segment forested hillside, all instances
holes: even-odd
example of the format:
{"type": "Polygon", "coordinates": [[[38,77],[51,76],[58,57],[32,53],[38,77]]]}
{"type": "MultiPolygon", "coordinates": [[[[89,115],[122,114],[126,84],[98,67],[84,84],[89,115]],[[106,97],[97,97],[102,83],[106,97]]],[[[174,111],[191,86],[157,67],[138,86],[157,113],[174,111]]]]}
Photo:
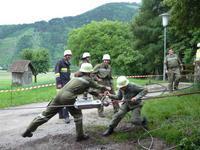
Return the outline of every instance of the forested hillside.
{"type": "Polygon", "coordinates": [[[41,21],[30,24],[14,25],[8,25],[0,26],[0,66],[7,68],[12,61],[18,58],[21,50],[26,48],[34,49],[41,48],[45,48],[49,50],[51,58],[51,64],[54,65],[58,58],[62,56],[63,49],[67,47],[67,39],[68,34],[72,29],[80,27],[85,24],[87,24],[94,20],[95,21],[100,21],[105,19],[109,20],[118,21],[128,22],[132,20],[133,16],[138,12],[139,5],[136,3],[109,3],[92,10],[80,15],[73,17],[55,18],[49,21],[41,21]]]}

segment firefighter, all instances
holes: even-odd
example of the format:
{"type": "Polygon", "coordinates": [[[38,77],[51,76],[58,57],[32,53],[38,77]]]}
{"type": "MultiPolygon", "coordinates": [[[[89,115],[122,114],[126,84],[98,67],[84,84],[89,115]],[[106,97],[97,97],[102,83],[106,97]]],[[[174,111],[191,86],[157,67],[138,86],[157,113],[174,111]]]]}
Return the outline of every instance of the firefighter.
{"type": "Polygon", "coordinates": [[[168,76],[168,83],[169,81],[168,88],[171,93],[173,90],[177,90],[178,89],[178,85],[181,77],[181,70],[183,70],[183,66],[178,56],[175,54],[174,53],[173,49],[169,49],[168,54],[166,57],[165,61],[166,69],[167,69],[166,72],[168,76]]]}
{"type": "MultiPolygon", "coordinates": [[[[112,81],[113,83],[112,73],[112,69],[110,65],[110,55],[108,54],[104,54],[102,60],[104,61],[100,64],[97,64],[94,68],[93,74],[95,75],[95,79],[99,84],[103,84],[103,85],[111,87],[111,93],[115,94],[114,93],[113,85],[112,81]]],[[[99,117],[105,117],[104,112],[103,114],[104,108],[102,104],[102,108],[101,106],[98,110],[98,113],[99,117]]],[[[111,102],[113,102],[113,106],[114,112],[115,113],[117,112],[119,108],[119,104],[114,101],[111,102]]]]}
{"type": "MultiPolygon", "coordinates": [[[[91,57],[89,52],[84,52],[81,58],[81,60],[79,64],[80,68],[82,64],[85,63],[90,63],[90,57],[91,57]]],[[[82,75],[80,71],[76,71],[78,72],[74,73],[74,76],[77,77],[81,77],[82,75]]]]}
{"type": "Polygon", "coordinates": [[[198,43],[197,45],[197,49],[198,48],[196,52],[196,56],[193,64],[195,65],[194,72],[194,83],[198,85],[199,88],[200,82],[200,43],[198,43]]]}
{"type": "MultiPolygon", "coordinates": [[[[72,56],[72,54],[71,50],[65,50],[64,52],[64,56],[61,60],[60,59],[57,63],[55,67],[56,84],[56,88],[58,93],[60,89],[64,87],[65,84],[69,82],[71,73],[70,70],[70,60],[72,56]]],[[[68,108],[65,107],[59,111],[59,119],[65,119],[65,123],[70,123],[68,108]]]]}
{"type": "Polygon", "coordinates": [[[118,112],[113,116],[108,128],[103,134],[103,136],[108,136],[113,133],[114,129],[115,128],[116,128],[118,124],[125,115],[130,111],[132,111],[132,123],[135,125],[141,125],[146,128],[147,128],[147,121],[145,117],[141,117],[141,109],[142,107],[141,98],[147,94],[147,89],[145,89],[139,86],[129,83],[129,81],[125,76],[121,76],[117,78],[117,88],[119,88],[118,94],[116,95],[110,94],[108,91],[107,94],[111,99],[122,100],[123,98],[123,102],[118,112]]]}
{"type": "Polygon", "coordinates": [[[80,72],[84,73],[82,77],[75,77],[70,80],[57,94],[55,97],[49,104],[45,111],[44,111],[34,119],[33,120],[25,131],[22,135],[22,137],[32,137],[33,135],[32,131],[33,132],[41,125],[45,123],[55,115],[61,108],[63,107],[58,105],[71,105],[68,107],[69,111],[74,118],[74,120],[76,128],[76,141],[79,141],[88,139],[89,137],[88,135],[84,134],[83,129],[82,117],[82,113],[80,109],[77,109],[73,106],[75,102],[78,95],[82,94],[91,87],[100,89],[104,91],[105,90],[109,90],[112,88],[101,85],[100,85],[93,81],[90,75],[93,69],[92,65],[89,63],[85,63],[81,66],[80,71],[80,72]]]}
{"type": "Polygon", "coordinates": [[[82,56],[80,65],[80,67],[82,63],[90,63],[90,57],[91,57],[89,52],[84,52],[82,56]]]}
{"type": "MultiPolygon", "coordinates": [[[[79,65],[81,67],[82,64],[85,63],[90,63],[90,57],[91,57],[89,52],[84,52],[82,56],[81,61],[79,65]]],[[[79,71],[73,74],[75,75],[73,76],[77,77],[81,77],[82,75],[83,74],[79,71]]],[[[86,99],[88,98],[88,92],[84,92],[83,94],[83,98],[86,99]]]]}
{"type": "Polygon", "coordinates": [[[200,43],[199,44],[198,42],[197,47],[198,48],[196,52],[196,57],[195,61],[200,61],[200,43]]]}

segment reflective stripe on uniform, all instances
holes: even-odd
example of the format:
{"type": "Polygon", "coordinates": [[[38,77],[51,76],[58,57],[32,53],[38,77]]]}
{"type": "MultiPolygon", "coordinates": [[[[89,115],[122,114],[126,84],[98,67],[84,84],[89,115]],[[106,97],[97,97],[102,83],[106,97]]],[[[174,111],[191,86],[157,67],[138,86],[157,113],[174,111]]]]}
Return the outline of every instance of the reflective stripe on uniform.
{"type": "Polygon", "coordinates": [[[56,77],[60,77],[60,73],[56,73],[55,75],[56,77]]]}
{"type": "Polygon", "coordinates": [[[39,114],[38,117],[45,120],[49,120],[47,117],[41,114],[39,114]]]}
{"type": "Polygon", "coordinates": [[[82,116],[78,117],[80,116],[74,116],[74,122],[77,122],[82,120],[82,116]]]}
{"type": "Polygon", "coordinates": [[[61,72],[67,72],[68,70],[68,68],[61,68],[61,72]]]}

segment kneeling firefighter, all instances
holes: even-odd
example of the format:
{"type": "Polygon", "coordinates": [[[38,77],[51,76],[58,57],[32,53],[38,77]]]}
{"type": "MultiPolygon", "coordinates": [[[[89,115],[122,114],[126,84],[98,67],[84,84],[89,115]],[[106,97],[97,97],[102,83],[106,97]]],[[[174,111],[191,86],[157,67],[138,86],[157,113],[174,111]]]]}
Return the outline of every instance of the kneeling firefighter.
{"type": "Polygon", "coordinates": [[[132,111],[132,124],[142,126],[145,128],[147,128],[147,122],[146,117],[142,117],[141,114],[142,103],[141,102],[141,98],[146,95],[148,91],[144,88],[128,82],[130,81],[124,76],[121,76],[117,78],[117,86],[119,90],[117,95],[110,94],[108,91],[107,94],[110,98],[118,100],[122,100],[123,98],[123,103],[120,108],[120,110],[113,116],[108,128],[103,134],[103,136],[107,136],[111,135],[118,124],[128,112],[132,111]]]}

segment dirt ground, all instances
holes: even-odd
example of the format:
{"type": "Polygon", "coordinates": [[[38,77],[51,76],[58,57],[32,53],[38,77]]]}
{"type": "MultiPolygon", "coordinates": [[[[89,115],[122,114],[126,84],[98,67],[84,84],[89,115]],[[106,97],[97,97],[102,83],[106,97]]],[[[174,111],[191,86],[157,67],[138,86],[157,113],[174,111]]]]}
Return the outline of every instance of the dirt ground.
{"type": "MultiPolygon", "coordinates": [[[[99,131],[95,133],[95,137],[92,137],[93,132],[89,132],[90,138],[89,140],[81,142],[75,142],[75,127],[72,116],[70,116],[71,121],[69,124],[65,124],[63,120],[58,119],[58,115],[54,116],[51,120],[38,128],[38,129],[31,138],[22,138],[21,134],[33,118],[42,112],[45,109],[38,108],[40,109],[28,109],[6,110],[0,111],[0,121],[1,119],[0,128],[0,149],[3,150],[60,150],[69,149],[78,150],[80,149],[95,150],[99,149],[104,150],[109,150],[124,149],[128,150],[135,149],[141,149],[136,140],[134,141],[130,141],[122,143],[116,143],[112,142],[105,144],[98,143],[96,138],[106,138],[101,136],[103,131],[99,131]]],[[[110,119],[106,118],[99,118],[97,114],[97,109],[88,109],[83,111],[83,121],[85,130],[90,131],[87,126],[99,125],[103,125],[108,126],[110,119]]],[[[158,139],[154,139],[154,143],[153,148],[158,149],[162,149],[168,146],[162,141],[158,139]]],[[[40,106],[46,106],[48,103],[36,103],[38,104],[33,104],[16,107],[15,108],[35,107],[40,106]]],[[[150,143],[150,139],[145,139],[140,142],[148,147],[150,143]]],[[[112,108],[108,106],[105,110],[106,114],[110,113],[112,108]]]]}
{"type": "MultiPolygon", "coordinates": [[[[0,150],[62,150],[67,149],[72,150],[70,149],[77,150],[81,149],[94,150],[127,150],[142,149],[137,140],[116,143],[113,141],[105,143],[97,142],[99,137],[99,139],[106,138],[101,135],[103,131],[98,131],[95,133],[89,132],[90,138],[89,140],[80,142],[75,142],[75,127],[72,116],[70,116],[71,121],[69,124],[65,124],[63,120],[58,119],[58,115],[54,116],[51,120],[39,127],[31,138],[25,138],[21,137],[21,134],[32,120],[35,117],[42,112],[46,108],[28,109],[18,109],[20,108],[44,106],[44,107],[48,104],[46,103],[40,103],[25,105],[17,107],[12,107],[17,110],[0,110],[0,150]],[[93,138],[93,133],[95,135],[93,138]]],[[[83,112],[83,118],[84,130],[91,131],[88,127],[93,125],[96,126],[108,126],[110,119],[106,117],[107,118],[99,118],[97,114],[97,109],[84,109],[83,112]]],[[[161,150],[166,149],[170,147],[170,146],[160,139],[154,138],[153,147],[150,149],[161,150]]],[[[140,141],[144,146],[149,147],[151,140],[152,139],[148,138],[140,141]]],[[[105,108],[105,114],[112,113],[112,107],[110,106],[105,108]]],[[[116,132],[120,129],[120,123],[118,128],[117,126],[116,132]]],[[[131,130],[127,132],[132,132],[131,130]]],[[[156,96],[155,94],[152,96],[156,96]]]]}

